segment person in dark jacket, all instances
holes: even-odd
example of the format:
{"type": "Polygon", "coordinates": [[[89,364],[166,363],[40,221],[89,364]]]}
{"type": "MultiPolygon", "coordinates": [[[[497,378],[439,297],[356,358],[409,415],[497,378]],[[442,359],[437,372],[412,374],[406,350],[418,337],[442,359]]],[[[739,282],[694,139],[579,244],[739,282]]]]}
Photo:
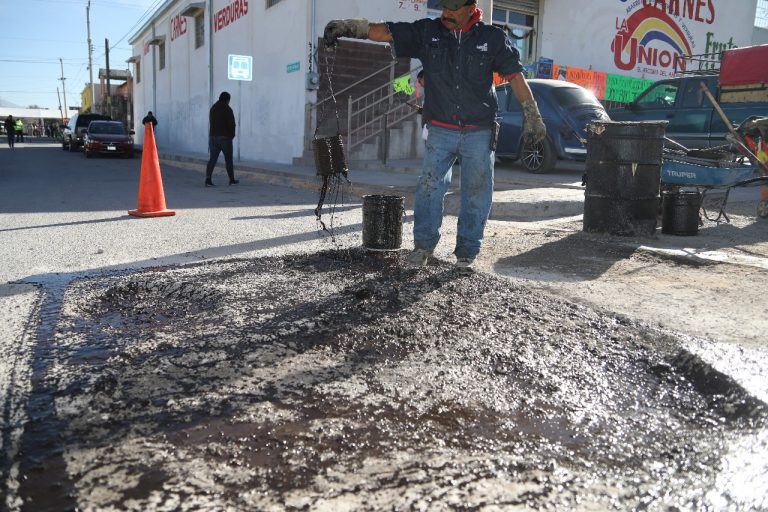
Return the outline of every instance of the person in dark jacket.
{"type": "Polygon", "coordinates": [[[461,272],[471,272],[480,249],[492,202],[495,149],[499,126],[495,119],[498,108],[497,96],[493,84],[493,73],[497,72],[509,81],[513,92],[521,104],[525,120],[523,135],[529,144],[546,138],[546,128],[530,89],[522,73],[523,69],[518,50],[514,48],[502,30],[482,22],[482,13],[475,0],[439,0],[443,15],[438,19],[425,18],[411,23],[370,23],[364,19],[331,20],[326,27],[323,35],[326,46],[335,46],[339,36],[392,43],[395,56],[420,59],[426,75],[423,114],[428,123],[427,149],[415,195],[414,220],[414,251],[408,256],[408,263],[414,266],[425,266],[439,241],[443,215],[443,201],[450,185],[453,165],[461,163],[461,200],[455,249],[456,267],[461,272]]]}
{"type": "Polygon", "coordinates": [[[4,126],[7,134],[8,144],[11,149],[16,149],[14,148],[15,140],[15,122],[12,116],[8,114],[8,117],[4,121],[4,126]]]}
{"type": "Polygon", "coordinates": [[[212,173],[220,152],[224,153],[226,170],[229,178],[229,186],[240,182],[234,178],[233,161],[233,142],[236,126],[234,114],[229,105],[231,95],[225,91],[220,94],[219,99],[210,109],[209,118],[209,148],[210,156],[206,170],[205,187],[213,187],[212,173]]]}
{"type": "Polygon", "coordinates": [[[158,122],[154,115],[152,111],[148,111],[147,115],[142,119],[142,125],[146,125],[146,123],[151,122],[153,126],[153,131],[156,127],[158,123],[158,122]]]}

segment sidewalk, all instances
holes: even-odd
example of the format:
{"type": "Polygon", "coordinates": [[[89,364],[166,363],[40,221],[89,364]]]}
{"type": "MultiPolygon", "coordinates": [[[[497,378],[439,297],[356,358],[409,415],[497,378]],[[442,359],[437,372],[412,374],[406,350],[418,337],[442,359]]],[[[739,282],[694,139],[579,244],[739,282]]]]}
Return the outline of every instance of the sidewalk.
{"type": "MultiPolygon", "coordinates": [[[[544,219],[580,215],[583,211],[584,190],[581,184],[581,170],[572,164],[565,164],[565,171],[542,175],[527,175],[521,169],[513,169],[509,164],[503,163],[496,166],[493,208],[491,214],[491,220],[509,220],[544,219]]],[[[394,160],[384,165],[379,161],[351,162],[349,173],[351,185],[350,193],[360,200],[367,195],[404,195],[406,205],[411,208],[422,160],[394,160]]],[[[235,172],[239,174],[246,173],[266,183],[310,190],[319,190],[319,182],[314,166],[275,163],[252,160],[235,161],[235,172]]],[[[170,152],[159,150],[159,157],[164,163],[200,171],[204,171],[208,158],[206,154],[194,153],[170,152]]],[[[454,177],[451,189],[445,203],[446,214],[458,214],[460,200],[458,196],[460,167],[454,169],[454,177]]],[[[225,168],[221,156],[216,168],[220,171],[225,168]]]]}

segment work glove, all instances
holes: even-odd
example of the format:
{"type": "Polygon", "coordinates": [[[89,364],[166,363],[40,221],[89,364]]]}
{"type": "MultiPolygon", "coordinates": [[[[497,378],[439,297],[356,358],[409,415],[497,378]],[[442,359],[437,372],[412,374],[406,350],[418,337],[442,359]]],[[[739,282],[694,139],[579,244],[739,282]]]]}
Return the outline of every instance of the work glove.
{"type": "Polygon", "coordinates": [[[323,37],[325,46],[330,47],[336,46],[339,37],[347,37],[361,39],[367,39],[368,35],[369,23],[367,19],[343,19],[341,20],[333,20],[328,23],[325,28],[323,37]]]}
{"type": "Polygon", "coordinates": [[[523,140],[526,145],[534,144],[542,141],[546,136],[546,128],[536,103],[533,99],[522,103],[524,117],[523,140]]]}

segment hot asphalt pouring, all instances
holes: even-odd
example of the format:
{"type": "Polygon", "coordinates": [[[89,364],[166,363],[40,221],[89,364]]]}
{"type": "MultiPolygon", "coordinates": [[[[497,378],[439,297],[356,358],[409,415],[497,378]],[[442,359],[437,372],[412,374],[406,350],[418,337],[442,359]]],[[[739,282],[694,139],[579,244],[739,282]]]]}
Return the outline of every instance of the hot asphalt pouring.
{"type": "Polygon", "coordinates": [[[404,253],[370,253],[363,250],[336,250],[296,256],[235,260],[98,275],[40,288],[40,324],[28,330],[25,342],[36,346],[28,412],[31,424],[20,435],[20,466],[3,466],[7,507],[40,510],[496,510],[753,510],[767,508],[768,440],[765,405],[687,351],[684,337],[643,325],[620,315],[582,306],[489,274],[460,275],[439,260],[420,270],[403,267],[404,253]]]}

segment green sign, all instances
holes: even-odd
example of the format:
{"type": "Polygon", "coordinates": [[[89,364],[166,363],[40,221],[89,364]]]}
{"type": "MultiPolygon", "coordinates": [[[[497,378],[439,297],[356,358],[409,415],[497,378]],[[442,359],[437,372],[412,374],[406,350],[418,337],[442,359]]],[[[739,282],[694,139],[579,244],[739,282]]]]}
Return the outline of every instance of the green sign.
{"type": "Polygon", "coordinates": [[[635,100],[639,94],[645,90],[649,86],[655,82],[650,80],[611,74],[608,74],[605,95],[605,100],[625,103],[629,103],[635,100]]]}
{"type": "Polygon", "coordinates": [[[300,62],[295,62],[287,65],[287,73],[291,73],[296,72],[300,70],[300,62]]]}

